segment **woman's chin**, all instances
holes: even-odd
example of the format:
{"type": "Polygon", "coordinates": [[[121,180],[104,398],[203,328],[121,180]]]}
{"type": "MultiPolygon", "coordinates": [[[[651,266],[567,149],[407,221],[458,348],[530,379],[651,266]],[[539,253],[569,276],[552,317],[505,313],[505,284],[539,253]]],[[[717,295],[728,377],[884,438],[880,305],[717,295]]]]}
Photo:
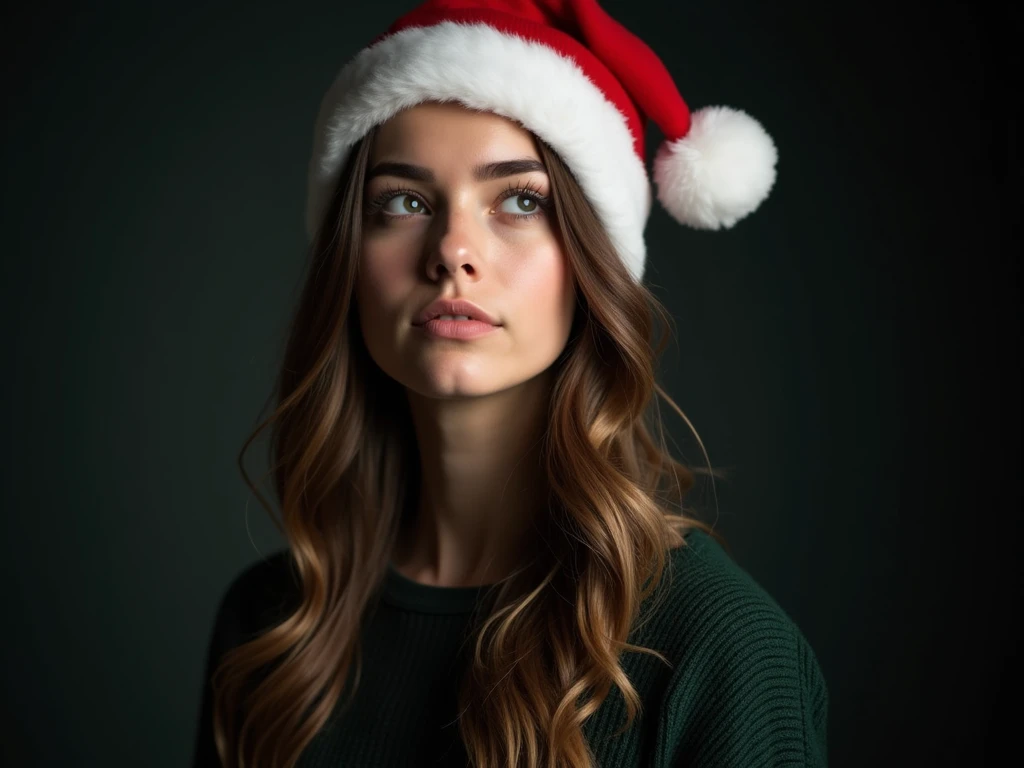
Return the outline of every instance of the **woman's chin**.
{"type": "Polygon", "coordinates": [[[423,397],[433,399],[455,399],[487,396],[505,388],[491,378],[481,372],[424,371],[420,376],[411,377],[406,387],[423,397]]]}

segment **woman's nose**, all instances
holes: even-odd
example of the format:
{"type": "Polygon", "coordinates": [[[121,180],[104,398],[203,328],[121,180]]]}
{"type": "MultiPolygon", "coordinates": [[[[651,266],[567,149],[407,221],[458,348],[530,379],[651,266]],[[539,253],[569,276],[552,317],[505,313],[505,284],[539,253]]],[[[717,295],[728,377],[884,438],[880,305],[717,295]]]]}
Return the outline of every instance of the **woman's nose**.
{"type": "Polygon", "coordinates": [[[481,260],[486,248],[486,231],[483,223],[470,211],[447,207],[436,214],[434,223],[438,230],[437,236],[430,239],[429,254],[427,264],[427,272],[432,279],[439,280],[446,273],[450,275],[464,275],[474,278],[479,277],[482,265],[481,260]]]}

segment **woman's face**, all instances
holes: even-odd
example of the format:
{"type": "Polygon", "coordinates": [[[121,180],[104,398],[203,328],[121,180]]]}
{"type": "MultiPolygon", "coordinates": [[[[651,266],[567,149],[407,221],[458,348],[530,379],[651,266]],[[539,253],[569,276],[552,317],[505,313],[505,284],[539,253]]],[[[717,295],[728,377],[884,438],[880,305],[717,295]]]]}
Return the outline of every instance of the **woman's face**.
{"type": "Polygon", "coordinates": [[[486,395],[519,385],[549,368],[566,346],[575,308],[573,285],[550,212],[551,186],[532,135],[514,122],[490,113],[475,112],[458,105],[426,103],[405,110],[380,127],[371,150],[364,193],[364,216],[356,299],[364,339],[371,357],[389,377],[423,396],[439,398],[486,395]],[[499,324],[474,337],[451,338],[440,325],[458,332],[470,326],[453,326],[461,320],[418,326],[418,315],[436,299],[469,300],[499,324]]]}

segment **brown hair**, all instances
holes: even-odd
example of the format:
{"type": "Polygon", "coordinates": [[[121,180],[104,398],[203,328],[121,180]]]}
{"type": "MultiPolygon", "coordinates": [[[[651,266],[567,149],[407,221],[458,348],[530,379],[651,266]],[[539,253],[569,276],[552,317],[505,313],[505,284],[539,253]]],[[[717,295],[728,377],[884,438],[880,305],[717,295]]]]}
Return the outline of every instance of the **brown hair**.
{"type": "MultiPolygon", "coordinates": [[[[660,582],[668,550],[685,545],[683,534],[694,527],[723,538],[681,505],[698,472],[715,476],[717,471],[691,469],[668,454],[655,391],[692,427],[688,419],[655,381],[654,364],[668,342],[665,330],[655,350],[650,341],[656,318],[669,327],[672,318],[647,288],[632,279],[569,169],[549,147],[537,141],[551,181],[555,224],[575,282],[578,306],[569,342],[557,361],[543,454],[550,490],[550,514],[541,520],[536,558],[493,587],[473,620],[473,654],[458,688],[459,727],[472,767],[514,766],[584,768],[594,761],[581,727],[616,685],[624,695],[630,727],[641,700],[617,661],[622,650],[648,653],[669,664],[660,653],[625,642],[640,618],[640,605],[660,582]]],[[[287,540],[302,592],[297,607],[281,623],[223,655],[214,675],[214,726],[217,749],[226,768],[290,767],[333,712],[351,676],[350,706],[361,671],[359,628],[368,617],[383,582],[407,500],[419,492],[419,459],[408,407],[400,386],[374,365],[364,345],[354,304],[364,183],[373,133],[351,150],[325,218],[311,248],[308,274],[291,328],[276,389],[277,408],[244,443],[238,459],[245,481],[275,519],[245,470],[243,458],[252,441],[271,423],[274,490],[282,512],[274,521],[287,540]]]]}

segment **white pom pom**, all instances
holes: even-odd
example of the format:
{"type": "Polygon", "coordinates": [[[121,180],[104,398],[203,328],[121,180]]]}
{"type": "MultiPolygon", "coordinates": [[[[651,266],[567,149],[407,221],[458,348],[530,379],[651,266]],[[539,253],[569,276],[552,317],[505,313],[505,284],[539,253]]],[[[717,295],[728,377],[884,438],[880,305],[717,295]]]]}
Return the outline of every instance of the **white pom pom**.
{"type": "Polygon", "coordinates": [[[742,218],[755,210],[768,195],[776,179],[777,150],[771,138],[758,121],[742,111],[720,106],[706,107],[691,114],[691,131],[684,137],[673,142],[665,141],[658,150],[653,167],[658,199],[672,217],[681,223],[699,229],[729,228],[742,218]]]}

